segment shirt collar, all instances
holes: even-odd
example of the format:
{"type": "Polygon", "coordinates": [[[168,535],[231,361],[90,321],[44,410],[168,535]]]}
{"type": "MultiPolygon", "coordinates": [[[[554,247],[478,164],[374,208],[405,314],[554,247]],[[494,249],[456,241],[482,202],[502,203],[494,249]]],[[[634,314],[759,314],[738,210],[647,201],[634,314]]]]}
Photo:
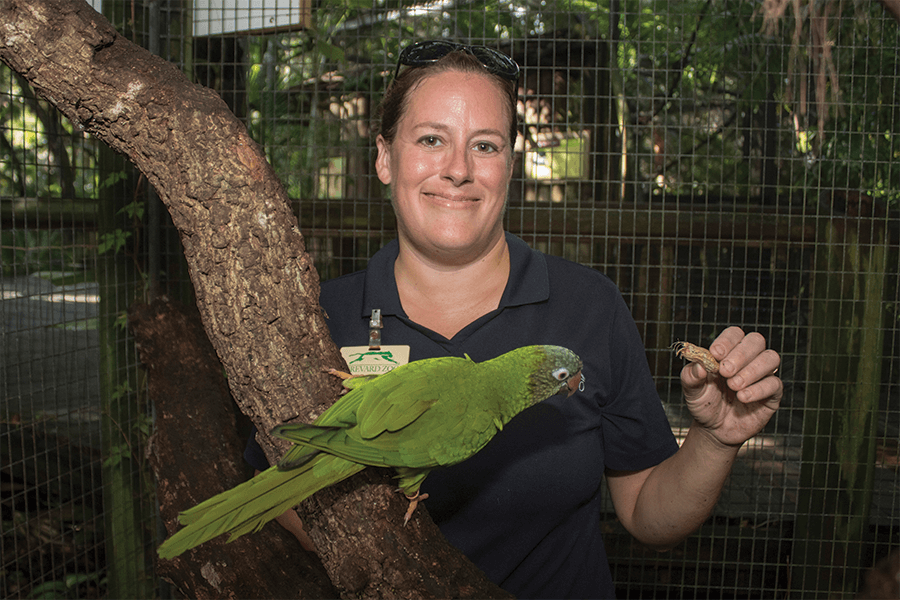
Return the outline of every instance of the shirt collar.
{"type": "Polygon", "coordinates": [[[549,275],[545,257],[542,253],[529,247],[525,241],[510,233],[506,233],[510,256],[510,276],[500,303],[500,307],[517,306],[542,302],[548,300],[550,295],[549,275]]]}
{"type": "MultiPolygon", "coordinates": [[[[510,256],[510,276],[500,302],[500,308],[536,303],[549,300],[550,291],[549,276],[544,255],[538,251],[532,249],[520,238],[508,232],[505,234],[510,256]]],[[[362,317],[368,318],[374,308],[380,308],[382,315],[405,316],[400,301],[394,274],[394,264],[399,253],[399,242],[395,239],[377,251],[369,261],[366,270],[362,317]]]]}

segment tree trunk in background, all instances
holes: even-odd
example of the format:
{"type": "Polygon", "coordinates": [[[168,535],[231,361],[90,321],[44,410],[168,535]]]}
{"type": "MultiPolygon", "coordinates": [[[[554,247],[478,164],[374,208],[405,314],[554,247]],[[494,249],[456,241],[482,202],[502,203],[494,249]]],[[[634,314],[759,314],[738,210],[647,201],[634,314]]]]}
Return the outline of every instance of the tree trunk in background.
{"type": "Polygon", "coordinates": [[[874,486],[875,455],[883,346],[884,295],[888,246],[884,219],[864,215],[850,218],[836,217],[824,219],[819,228],[810,298],[811,312],[809,331],[809,383],[806,398],[797,521],[792,560],[792,580],[795,590],[815,591],[830,598],[848,597],[857,589],[869,534],[869,517],[874,486]]]}
{"type": "MultiPolygon", "coordinates": [[[[121,250],[112,247],[97,254],[97,280],[100,299],[98,325],[100,403],[102,451],[105,459],[102,464],[103,514],[108,571],[107,590],[109,597],[130,598],[150,597],[157,586],[151,565],[144,550],[151,540],[153,484],[148,475],[142,449],[139,427],[128,424],[146,422],[147,405],[137,381],[137,371],[129,366],[134,364],[132,344],[119,332],[118,315],[135,297],[135,269],[127,248],[130,238],[121,250]]],[[[130,229],[121,212],[134,186],[135,172],[123,158],[108,148],[100,148],[98,166],[99,181],[110,182],[99,190],[99,208],[97,212],[98,238],[101,245],[114,239],[121,240],[116,234],[130,229]]]]}
{"type": "MultiPolygon", "coordinates": [[[[149,373],[148,388],[156,410],[156,428],[149,447],[149,458],[157,481],[162,517],[169,535],[177,530],[177,514],[195,505],[209,495],[222,492],[247,480],[249,468],[241,459],[244,441],[238,433],[233,402],[219,361],[203,330],[197,310],[160,298],[147,305],[133,305],[129,312],[129,323],[141,361],[149,373]]],[[[305,552],[295,538],[275,523],[270,523],[255,535],[246,535],[229,544],[224,535],[173,560],[157,560],[157,574],[173,584],[183,596],[191,598],[217,598],[233,593],[236,597],[283,598],[311,597],[331,598],[337,595],[318,560],[305,552]]]]}
{"type": "MultiPolygon", "coordinates": [[[[190,83],[176,67],[126,40],[82,0],[0,0],[0,58],[70,119],[73,124],[127,156],[154,186],[180,233],[203,325],[224,367],[234,400],[264,433],[283,421],[311,421],[338,396],[339,383],[321,372],[323,367],[343,364],[318,304],[319,283],[281,184],[244,127],[214,92],[190,83]]],[[[360,476],[317,495],[307,522],[329,575],[342,594],[364,597],[483,597],[505,595],[444,540],[421,509],[407,527],[400,526],[406,503],[394,490],[386,473],[368,470],[360,476]]],[[[260,441],[271,461],[281,454],[287,446],[262,434],[260,441]]],[[[201,562],[183,559],[182,568],[215,577],[201,562]]]]}

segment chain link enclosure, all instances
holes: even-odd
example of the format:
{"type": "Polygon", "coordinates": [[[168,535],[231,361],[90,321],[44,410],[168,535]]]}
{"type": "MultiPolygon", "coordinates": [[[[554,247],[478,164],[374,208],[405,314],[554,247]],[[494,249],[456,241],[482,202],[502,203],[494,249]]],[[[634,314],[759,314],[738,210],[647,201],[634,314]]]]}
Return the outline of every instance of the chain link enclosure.
{"type": "MultiPolygon", "coordinates": [[[[746,444],[712,518],[684,543],[665,555],[644,549],[623,532],[608,501],[604,537],[621,598],[793,598],[856,594],[867,571],[900,545],[900,103],[900,32],[889,2],[630,1],[522,0],[339,3],[94,0],[94,5],[130,40],[175,63],[196,82],[216,90],[263,148],[291,197],[305,241],[323,280],[357,270],[395,233],[394,213],[374,170],[375,109],[403,45],[422,39],[441,38],[498,48],[521,65],[515,166],[506,219],[508,229],[539,249],[583,263],[609,275],[622,291],[640,328],[660,395],[677,436],[688,430],[672,343],[681,340],[706,346],[727,325],[759,330],[783,356],[784,404],[765,431],[746,444]]],[[[73,127],[5,66],[0,81],[0,589],[2,597],[113,597],[126,571],[135,596],[168,595],[151,570],[158,532],[153,484],[143,450],[153,427],[153,407],[123,315],[130,303],[164,293],[190,302],[191,292],[177,236],[151,187],[127,162],[73,127]]]]}

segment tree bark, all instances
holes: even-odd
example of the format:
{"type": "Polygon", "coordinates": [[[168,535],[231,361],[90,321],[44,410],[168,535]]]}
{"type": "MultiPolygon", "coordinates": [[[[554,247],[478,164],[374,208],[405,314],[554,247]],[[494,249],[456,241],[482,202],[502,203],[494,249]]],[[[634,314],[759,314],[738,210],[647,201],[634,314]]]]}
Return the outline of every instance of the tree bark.
{"type": "MultiPolygon", "coordinates": [[[[227,374],[232,396],[263,433],[282,422],[313,420],[337,397],[340,384],[322,373],[322,368],[343,363],[318,304],[319,282],[281,184],[244,127],[214,92],[190,83],[175,66],[125,40],[83,0],[0,0],[0,59],[18,73],[75,125],[127,156],[155,187],[180,233],[204,328],[227,374]]],[[[393,490],[386,473],[371,470],[316,495],[305,518],[328,573],[343,596],[374,597],[484,597],[505,595],[444,540],[421,507],[408,527],[400,526],[406,503],[393,490]]],[[[260,441],[271,461],[280,455],[286,446],[261,434],[260,441]]],[[[200,570],[202,563],[185,560],[181,568],[200,570]]]]}

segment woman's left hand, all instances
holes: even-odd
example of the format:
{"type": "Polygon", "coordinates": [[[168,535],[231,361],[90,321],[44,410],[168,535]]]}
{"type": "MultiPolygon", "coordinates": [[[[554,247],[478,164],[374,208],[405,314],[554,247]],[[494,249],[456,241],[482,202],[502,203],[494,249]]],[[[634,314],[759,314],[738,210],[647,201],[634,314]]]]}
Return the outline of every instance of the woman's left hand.
{"type": "Polygon", "coordinates": [[[776,375],[781,359],[777,352],[767,348],[764,336],[754,332],[746,334],[738,327],[729,327],[711,345],[709,350],[720,363],[718,374],[708,373],[700,363],[689,363],[681,371],[681,381],[687,405],[695,421],[704,428],[721,443],[732,446],[739,446],[762,430],[779,406],[783,391],[782,381],[776,375]]]}

